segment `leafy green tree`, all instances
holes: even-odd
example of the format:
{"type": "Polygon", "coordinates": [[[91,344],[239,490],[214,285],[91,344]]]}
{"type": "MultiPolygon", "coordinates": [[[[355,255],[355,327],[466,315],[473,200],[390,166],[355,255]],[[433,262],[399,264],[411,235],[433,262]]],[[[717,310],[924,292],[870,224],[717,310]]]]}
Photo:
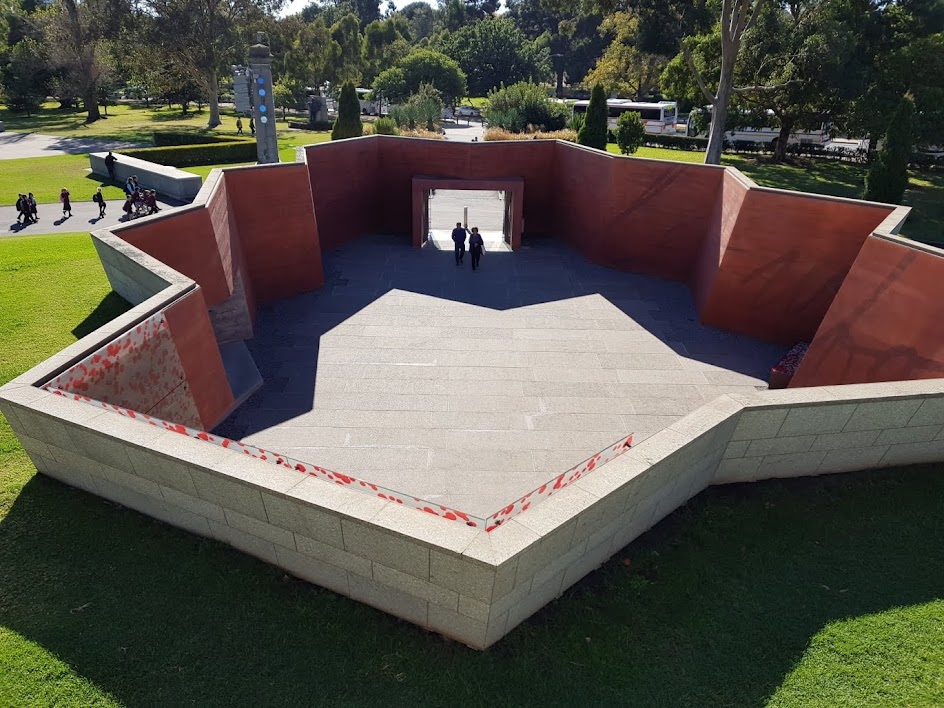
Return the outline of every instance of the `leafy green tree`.
{"type": "Polygon", "coordinates": [[[555,131],[565,127],[569,111],[564,104],[550,100],[544,87],[528,82],[521,82],[494,90],[489,93],[485,114],[489,124],[513,132],[525,132],[531,127],[545,131],[555,131]]]}
{"type": "Polygon", "coordinates": [[[346,82],[342,87],[338,102],[338,116],[333,127],[331,136],[332,140],[342,139],[361,136],[363,132],[363,126],[361,119],[360,105],[353,82],[346,82]]]}
{"type": "Polygon", "coordinates": [[[336,76],[336,69],[341,53],[341,48],[331,35],[320,16],[313,21],[302,26],[296,35],[287,51],[283,53],[276,75],[288,85],[294,86],[318,88],[336,76]]]}
{"type": "MultiPolygon", "coordinates": [[[[422,84],[430,84],[438,90],[447,105],[455,105],[458,99],[466,94],[466,77],[456,61],[441,53],[426,49],[420,49],[413,52],[398,63],[397,68],[402,72],[404,91],[408,96],[417,93],[422,84]]],[[[391,94],[385,94],[392,100],[391,94]]]]}
{"type": "Polygon", "coordinates": [[[372,85],[372,93],[374,98],[383,99],[387,100],[392,104],[400,104],[407,100],[410,94],[406,84],[406,81],[403,69],[399,67],[393,67],[380,73],[375,79],[372,85]]]}
{"type": "Polygon", "coordinates": [[[643,144],[645,139],[645,129],[641,121],[641,115],[637,112],[625,112],[620,115],[617,122],[616,138],[618,147],[623,155],[635,153],[643,144]]]}
{"type": "Polygon", "coordinates": [[[300,103],[299,98],[305,96],[304,87],[300,87],[283,81],[277,81],[273,87],[273,98],[276,108],[282,108],[282,120],[286,121],[286,113],[288,108],[298,108],[300,103]]]}
{"type": "Polygon", "coordinates": [[[343,17],[331,27],[331,37],[338,46],[339,50],[334,74],[337,81],[359,83],[362,77],[363,61],[363,39],[360,33],[357,15],[350,13],[343,17]]]}
{"type": "Polygon", "coordinates": [[[465,27],[444,37],[441,44],[443,53],[455,59],[467,77],[469,94],[475,96],[483,96],[502,83],[511,84],[521,81],[540,81],[550,74],[550,58],[548,48],[539,46],[527,38],[509,18],[490,18],[465,27]]]}
{"type": "Polygon", "coordinates": [[[577,135],[577,140],[579,144],[606,151],[608,130],[607,125],[608,114],[605,90],[601,84],[595,84],[591,92],[591,96],[584,120],[584,123],[577,135]]]}
{"type": "Polygon", "coordinates": [[[12,112],[23,112],[28,116],[37,111],[45,100],[49,79],[44,47],[36,39],[26,38],[13,45],[8,56],[8,62],[0,68],[0,84],[3,90],[3,101],[12,112]]]}
{"type": "Polygon", "coordinates": [[[601,31],[612,35],[613,39],[591,71],[586,75],[586,81],[592,84],[601,83],[606,91],[617,96],[645,100],[658,89],[660,77],[670,58],[663,55],[645,51],[640,48],[639,19],[630,12],[617,12],[607,17],[600,26],[601,31]]]}
{"type": "Polygon", "coordinates": [[[914,114],[914,101],[910,95],[906,95],[901,101],[890,122],[881,148],[866,177],[864,198],[873,201],[899,204],[908,185],[908,165],[911,158],[913,145],[912,126],[914,114]]]}
{"type": "Polygon", "coordinates": [[[408,41],[409,33],[409,23],[403,15],[397,14],[386,19],[373,22],[366,27],[364,34],[364,47],[365,73],[369,83],[381,72],[392,67],[410,53],[411,47],[408,41]]]}
{"type": "Polygon", "coordinates": [[[411,41],[415,43],[432,35],[434,28],[435,20],[433,8],[428,3],[421,0],[418,0],[405,6],[400,10],[400,14],[408,21],[411,41]]]}
{"type": "Polygon", "coordinates": [[[355,12],[358,18],[360,30],[363,30],[372,22],[380,20],[379,0],[351,0],[355,12]]]}

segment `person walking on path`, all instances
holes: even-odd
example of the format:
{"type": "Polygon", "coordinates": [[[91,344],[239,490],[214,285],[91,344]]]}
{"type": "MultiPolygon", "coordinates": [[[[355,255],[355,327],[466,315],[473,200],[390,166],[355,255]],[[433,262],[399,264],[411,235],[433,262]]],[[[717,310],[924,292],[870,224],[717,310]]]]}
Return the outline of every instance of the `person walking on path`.
{"type": "Polygon", "coordinates": [[[60,193],[60,202],[62,203],[63,213],[64,219],[66,216],[70,217],[72,216],[71,209],[70,194],[67,188],[63,187],[60,193]]]}
{"type": "Polygon", "coordinates": [[[251,133],[252,136],[255,136],[256,129],[255,128],[254,118],[250,116],[249,122],[249,126],[251,133]]]}
{"type": "Polygon", "coordinates": [[[236,135],[243,135],[243,124],[241,118],[242,117],[237,117],[236,124],[237,131],[236,135]]]}
{"type": "Polygon", "coordinates": [[[484,250],[484,241],[479,231],[478,227],[473,227],[472,232],[469,238],[469,250],[471,257],[471,261],[472,269],[475,270],[479,267],[481,256],[484,250]]]}
{"type": "Polygon", "coordinates": [[[115,163],[118,161],[110,150],[104,159],[104,162],[108,172],[110,180],[113,182],[117,181],[115,173],[115,163]]]}
{"type": "Polygon", "coordinates": [[[34,196],[32,192],[30,192],[27,197],[28,211],[31,219],[34,223],[38,222],[38,216],[37,203],[34,196]]]}
{"type": "Polygon", "coordinates": [[[456,227],[452,231],[452,239],[455,245],[455,261],[457,266],[461,265],[463,262],[465,250],[465,241],[467,232],[460,222],[457,222],[456,227]]]}
{"type": "Polygon", "coordinates": [[[106,207],[106,203],[102,193],[102,189],[98,188],[96,192],[93,196],[93,202],[97,204],[99,208],[99,219],[105,218],[106,207]]]}
{"type": "Polygon", "coordinates": [[[24,204],[25,199],[25,195],[19,194],[15,205],[17,213],[17,223],[29,223],[28,211],[24,204]]]}

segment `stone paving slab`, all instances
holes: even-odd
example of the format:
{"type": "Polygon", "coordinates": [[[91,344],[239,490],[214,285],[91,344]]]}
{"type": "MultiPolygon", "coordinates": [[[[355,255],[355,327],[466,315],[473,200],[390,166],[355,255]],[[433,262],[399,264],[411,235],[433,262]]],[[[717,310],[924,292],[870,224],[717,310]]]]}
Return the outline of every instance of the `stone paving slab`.
{"type": "Polygon", "coordinates": [[[785,349],[701,326],[685,285],[618,272],[589,263],[573,251],[551,240],[528,244],[516,253],[492,253],[479,271],[454,266],[451,253],[412,248],[403,239],[373,236],[325,255],[326,287],[319,291],[259,308],[255,339],[248,343],[266,384],[217,431],[409,494],[486,516],[632,431],[640,442],[722,393],[752,391],[764,386],[770,369],[785,349]]]}

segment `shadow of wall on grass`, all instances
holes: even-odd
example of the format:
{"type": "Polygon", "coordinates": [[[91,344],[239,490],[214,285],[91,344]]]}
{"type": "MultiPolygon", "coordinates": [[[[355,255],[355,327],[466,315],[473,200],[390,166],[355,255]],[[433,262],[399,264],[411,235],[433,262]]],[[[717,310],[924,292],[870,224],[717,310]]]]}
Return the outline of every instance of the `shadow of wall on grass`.
{"type": "Polygon", "coordinates": [[[360,604],[283,575],[279,569],[38,475],[27,483],[0,526],[0,624],[49,651],[103,691],[130,705],[430,704],[523,705],[758,705],[764,703],[799,661],[813,636],[830,622],[944,597],[944,528],[939,521],[944,479],[940,465],[716,488],[706,492],[662,522],[486,653],[474,652],[360,604]]]}
{"type": "Polygon", "coordinates": [[[80,339],[106,324],[131,308],[130,304],[114,291],[110,291],[99,303],[91,313],[71,331],[72,335],[80,339]]]}

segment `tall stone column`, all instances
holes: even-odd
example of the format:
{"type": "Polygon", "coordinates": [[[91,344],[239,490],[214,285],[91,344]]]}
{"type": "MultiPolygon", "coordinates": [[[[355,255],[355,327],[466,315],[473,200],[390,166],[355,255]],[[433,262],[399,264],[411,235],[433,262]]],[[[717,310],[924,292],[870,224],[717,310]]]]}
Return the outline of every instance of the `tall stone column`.
{"type": "Polygon", "coordinates": [[[253,102],[253,112],[256,130],[257,160],[258,164],[279,163],[279,157],[271,66],[272,56],[267,45],[259,43],[249,47],[249,58],[252,80],[250,91],[253,102]]]}

